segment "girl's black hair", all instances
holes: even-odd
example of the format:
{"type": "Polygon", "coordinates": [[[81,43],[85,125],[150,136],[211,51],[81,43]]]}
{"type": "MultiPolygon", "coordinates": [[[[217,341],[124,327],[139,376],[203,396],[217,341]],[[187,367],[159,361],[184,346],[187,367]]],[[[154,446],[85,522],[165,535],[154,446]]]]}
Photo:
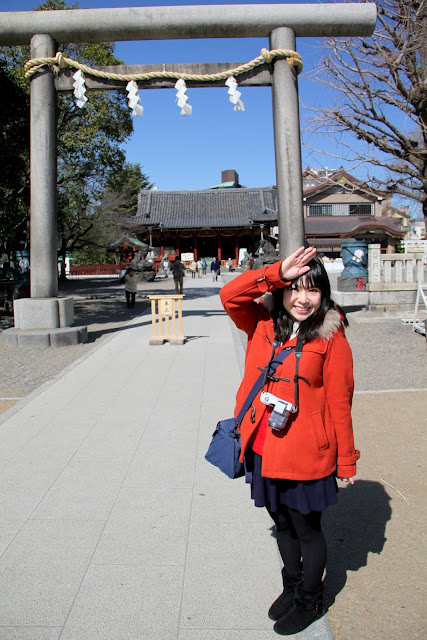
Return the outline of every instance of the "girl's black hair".
{"type": "MultiPolygon", "coordinates": [[[[323,324],[326,314],[331,309],[337,309],[341,315],[344,325],[348,326],[347,320],[343,312],[331,299],[331,291],[329,279],[324,266],[321,261],[315,258],[308,263],[310,270],[301,276],[292,281],[291,285],[295,284],[306,288],[315,287],[321,290],[321,303],[319,309],[312,315],[305,320],[301,322],[298,332],[305,342],[309,342],[317,336],[319,327],[323,324]]],[[[272,315],[275,331],[275,339],[282,343],[286,342],[292,334],[294,320],[288,313],[283,305],[283,295],[285,289],[281,288],[272,292],[274,303],[272,315]]]]}

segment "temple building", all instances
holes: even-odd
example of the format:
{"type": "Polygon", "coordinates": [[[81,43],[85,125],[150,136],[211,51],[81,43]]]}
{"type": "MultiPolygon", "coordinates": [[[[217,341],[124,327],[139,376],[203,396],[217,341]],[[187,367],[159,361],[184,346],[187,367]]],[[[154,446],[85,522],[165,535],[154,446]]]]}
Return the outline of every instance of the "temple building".
{"type": "MultiPolygon", "coordinates": [[[[166,253],[193,253],[196,258],[218,256],[221,261],[231,257],[236,265],[246,251],[252,255],[259,246],[259,241],[268,238],[274,243],[278,233],[276,187],[245,188],[239,182],[239,177],[235,170],[222,171],[221,183],[207,189],[198,191],[176,191],[144,190],[140,191],[137,213],[125,221],[126,228],[162,255],[166,253]]],[[[394,252],[396,243],[404,238],[409,228],[407,216],[403,210],[393,209],[385,194],[356,179],[341,168],[337,171],[305,169],[303,176],[303,202],[306,239],[323,254],[332,257],[340,257],[342,241],[352,239],[380,243],[384,251],[394,252]]]]}
{"type": "Polygon", "coordinates": [[[175,252],[179,254],[193,253],[196,258],[217,256],[221,260],[232,258],[234,264],[239,263],[239,254],[246,252],[253,253],[259,245],[259,241],[270,234],[270,229],[277,224],[276,191],[274,187],[248,188],[240,186],[238,174],[234,170],[222,171],[222,183],[201,191],[162,191],[153,189],[140,191],[137,214],[126,220],[126,227],[151,246],[160,249],[160,254],[175,252]]]}

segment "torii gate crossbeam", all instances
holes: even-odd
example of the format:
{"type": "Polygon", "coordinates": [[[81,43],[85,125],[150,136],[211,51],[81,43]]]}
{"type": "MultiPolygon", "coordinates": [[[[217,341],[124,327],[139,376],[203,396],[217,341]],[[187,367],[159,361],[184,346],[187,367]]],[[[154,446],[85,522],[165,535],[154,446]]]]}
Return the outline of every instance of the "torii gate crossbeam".
{"type": "Polygon", "coordinates": [[[194,38],[212,38],[267,37],[275,27],[284,26],[291,28],[297,37],[352,36],[367,36],[372,34],[376,20],[376,4],[345,3],[319,4],[286,4],[213,5],[195,6],[167,6],[87,9],[60,11],[5,12],[0,14],[0,45],[27,45],[35,33],[47,33],[59,43],[194,38]]]}

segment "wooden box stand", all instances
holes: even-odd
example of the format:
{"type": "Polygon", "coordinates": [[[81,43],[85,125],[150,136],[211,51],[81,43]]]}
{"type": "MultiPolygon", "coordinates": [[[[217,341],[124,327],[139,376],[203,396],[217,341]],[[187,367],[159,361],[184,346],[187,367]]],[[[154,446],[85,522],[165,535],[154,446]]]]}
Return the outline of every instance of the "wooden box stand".
{"type": "Polygon", "coordinates": [[[182,300],[185,295],[152,295],[148,296],[151,302],[152,330],[152,335],[149,341],[150,345],[164,344],[165,340],[173,344],[185,344],[185,336],[183,335],[182,316],[182,300]]]}

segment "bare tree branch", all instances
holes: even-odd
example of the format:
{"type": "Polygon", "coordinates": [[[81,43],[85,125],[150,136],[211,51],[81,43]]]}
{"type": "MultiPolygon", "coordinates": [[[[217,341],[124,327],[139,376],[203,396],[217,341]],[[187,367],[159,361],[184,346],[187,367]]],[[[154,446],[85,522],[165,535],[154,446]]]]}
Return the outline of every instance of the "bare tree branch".
{"type": "Polygon", "coordinates": [[[423,213],[427,218],[427,0],[377,0],[378,14],[377,28],[372,38],[329,38],[326,42],[326,52],[319,67],[311,74],[312,78],[327,85],[335,95],[335,104],[325,107],[312,107],[308,110],[314,115],[305,131],[329,136],[347,149],[355,166],[366,165],[378,169],[372,181],[389,194],[398,194],[423,203],[423,213]],[[350,140],[351,135],[368,144],[365,148],[343,142],[344,137],[350,140]]]}

